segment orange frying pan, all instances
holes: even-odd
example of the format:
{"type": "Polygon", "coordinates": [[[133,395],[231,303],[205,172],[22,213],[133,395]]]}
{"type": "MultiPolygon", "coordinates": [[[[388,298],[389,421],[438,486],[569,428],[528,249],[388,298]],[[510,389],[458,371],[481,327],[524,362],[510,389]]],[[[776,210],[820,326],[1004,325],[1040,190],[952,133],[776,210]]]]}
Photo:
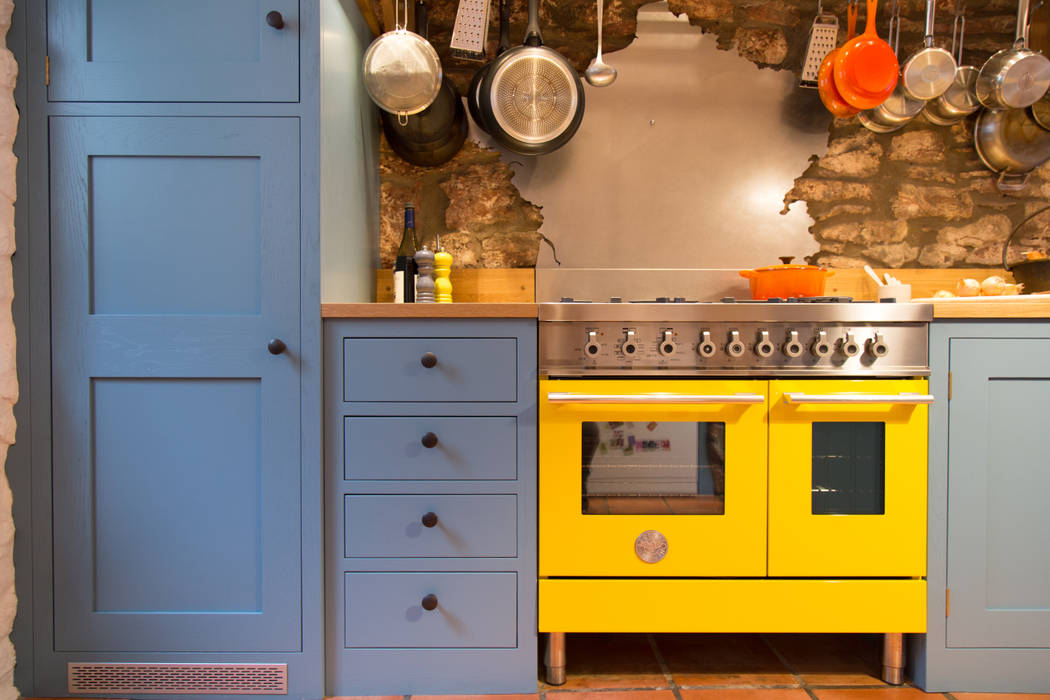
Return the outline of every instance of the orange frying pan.
{"type": "MultiPolygon", "coordinates": [[[[822,102],[831,114],[840,118],[846,118],[857,114],[860,110],[847,103],[838,92],[834,82],[833,73],[833,66],[835,58],[841,47],[833,49],[826,55],[818,69],[817,78],[818,93],[822,102]]],[[[847,45],[854,37],[858,12],[857,0],[850,0],[847,9],[847,21],[848,31],[846,41],[847,45]]]]}
{"type": "Polygon", "coordinates": [[[899,74],[899,65],[893,49],[884,41],[878,37],[875,22],[878,0],[867,0],[866,27],[864,33],[840,47],[834,59],[833,74],[835,85],[841,97],[850,105],[859,109],[871,109],[881,104],[892,92],[896,85],[899,74]]]}

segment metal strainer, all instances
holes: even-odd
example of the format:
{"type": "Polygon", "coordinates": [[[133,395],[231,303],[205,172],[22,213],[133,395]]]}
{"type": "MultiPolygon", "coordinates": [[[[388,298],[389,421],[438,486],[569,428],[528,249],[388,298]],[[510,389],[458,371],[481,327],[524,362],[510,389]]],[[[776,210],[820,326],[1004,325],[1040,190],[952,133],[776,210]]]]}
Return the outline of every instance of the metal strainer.
{"type": "MultiPolygon", "coordinates": [[[[383,110],[398,115],[400,123],[404,124],[407,116],[421,112],[435,100],[441,88],[443,74],[439,57],[431,44],[421,36],[406,29],[400,21],[401,2],[396,5],[395,29],[380,36],[371,43],[363,57],[363,82],[372,100],[383,110]]],[[[407,23],[408,6],[405,0],[404,7],[405,22],[407,23]]]]}
{"type": "Polygon", "coordinates": [[[563,62],[551,59],[549,51],[539,47],[524,47],[510,60],[502,63],[492,76],[492,115],[507,134],[520,141],[532,144],[544,143],[559,136],[570,126],[576,115],[578,96],[575,77],[563,62]]]}

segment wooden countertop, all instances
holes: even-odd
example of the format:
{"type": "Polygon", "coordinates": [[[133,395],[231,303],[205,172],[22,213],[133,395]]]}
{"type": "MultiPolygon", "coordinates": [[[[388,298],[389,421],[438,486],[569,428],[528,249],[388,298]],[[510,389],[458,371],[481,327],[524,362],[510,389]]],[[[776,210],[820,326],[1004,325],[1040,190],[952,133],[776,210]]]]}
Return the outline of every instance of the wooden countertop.
{"type": "Polygon", "coordinates": [[[1038,295],[1024,295],[1009,297],[1000,297],[939,299],[928,302],[934,304],[934,319],[1050,319],[1050,295],[1042,294],[1038,295]]]}
{"type": "Polygon", "coordinates": [[[421,304],[367,303],[326,303],[321,305],[321,318],[533,318],[537,317],[538,309],[536,303],[475,303],[421,304]]]}

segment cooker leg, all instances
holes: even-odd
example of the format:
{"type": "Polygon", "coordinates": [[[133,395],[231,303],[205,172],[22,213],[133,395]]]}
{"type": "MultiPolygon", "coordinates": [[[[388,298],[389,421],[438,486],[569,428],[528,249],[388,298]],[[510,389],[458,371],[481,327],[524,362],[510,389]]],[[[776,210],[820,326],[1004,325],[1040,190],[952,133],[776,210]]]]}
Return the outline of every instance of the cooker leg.
{"type": "Polygon", "coordinates": [[[548,637],[548,642],[546,654],[546,682],[551,685],[563,685],[566,681],[566,675],[565,632],[549,632],[548,637]]]}
{"type": "Polygon", "coordinates": [[[900,685],[903,681],[903,633],[884,633],[882,680],[892,685],[900,685]]]}

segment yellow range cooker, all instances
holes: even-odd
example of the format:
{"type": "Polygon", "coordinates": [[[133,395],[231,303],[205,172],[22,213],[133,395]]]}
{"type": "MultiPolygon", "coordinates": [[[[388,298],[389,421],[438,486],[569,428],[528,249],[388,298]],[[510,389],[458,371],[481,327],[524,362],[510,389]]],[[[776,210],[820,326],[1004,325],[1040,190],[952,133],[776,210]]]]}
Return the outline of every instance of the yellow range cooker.
{"type": "Polygon", "coordinates": [[[577,303],[569,299],[539,305],[539,631],[548,633],[547,681],[564,684],[566,632],[845,632],[885,634],[883,677],[889,683],[901,683],[903,634],[925,632],[927,427],[929,305],[855,302],[828,299],[791,302],[716,302],[577,303]]]}

